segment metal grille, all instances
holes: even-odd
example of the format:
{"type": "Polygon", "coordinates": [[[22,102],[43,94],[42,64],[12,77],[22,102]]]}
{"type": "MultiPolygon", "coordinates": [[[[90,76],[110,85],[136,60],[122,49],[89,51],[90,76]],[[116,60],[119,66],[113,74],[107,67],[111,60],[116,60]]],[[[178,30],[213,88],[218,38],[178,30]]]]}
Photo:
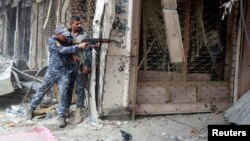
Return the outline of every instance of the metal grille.
{"type": "MultiPolygon", "coordinates": [[[[48,21],[48,22],[45,29],[43,30],[44,32],[44,39],[47,43],[47,39],[53,35],[54,33],[54,31],[56,27],[56,15],[57,3],[56,1],[52,1],[51,10],[49,14],[48,21]]],[[[44,15],[43,16],[43,20],[42,22],[43,24],[46,19],[47,13],[49,9],[50,3],[50,1],[48,0],[46,0],[41,3],[43,6],[44,15]]],[[[35,12],[34,10],[33,12],[35,12]]]]}
{"type": "Polygon", "coordinates": [[[93,33],[92,25],[95,13],[96,0],[86,0],[86,7],[87,11],[86,20],[86,29],[91,33],[93,33]]]}
{"type": "MultiPolygon", "coordinates": [[[[76,15],[83,19],[85,21],[83,27],[88,31],[91,33],[92,33],[92,23],[94,16],[95,4],[95,0],[71,0],[69,6],[68,10],[70,11],[71,15],[76,15]]],[[[56,1],[52,1],[52,6],[51,11],[49,17],[48,23],[45,30],[45,39],[51,36],[54,32],[54,30],[56,26],[56,15],[57,3],[56,1]]],[[[45,20],[47,12],[49,8],[49,0],[46,0],[41,4],[45,5],[42,7],[44,8],[43,11],[46,11],[43,16],[45,20]]],[[[63,3],[65,2],[64,0],[63,3]]]]}
{"type": "MultiPolygon", "coordinates": [[[[154,1],[147,0],[143,0],[142,3],[141,35],[139,54],[139,66],[140,70],[151,71],[164,71],[181,72],[205,74],[209,75],[210,79],[216,81],[220,81],[224,80],[224,66],[226,34],[226,20],[221,21],[221,17],[223,10],[218,8],[227,0],[191,0],[190,37],[190,41],[186,65],[185,72],[183,69],[183,64],[174,64],[170,63],[167,44],[166,43],[166,36],[164,23],[163,19],[161,2],[160,0],[154,1]]],[[[185,13],[185,8],[186,4],[184,0],[178,0],[178,5],[177,9],[180,21],[181,30],[182,34],[182,39],[184,39],[185,13]]]]}
{"type": "Polygon", "coordinates": [[[142,15],[141,36],[140,44],[139,57],[140,62],[139,66],[141,70],[147,70],[168,71],[172,70],[173,65],[170,64],[167,47],[166,40],[166,36],[163,18],[161,7],[160,0],[156,1],[144,0],[142,4],[142,15]]]}
{"type": "Polygon", "coordinates": [[[224,80],[224,68],[225,54],[226,32],[226,20],[221,21],[221,17],[223,10],[218,8],[226,1],[218,0],[198,0],[196,1],[192,1],[191,5],[195,5],[195,8],[191,8],[191,21],[190,38],[190,42],[188,54],[188,69],[187,67],[189,73],[203,73],[210,74],[210,80],[224,80]]]}

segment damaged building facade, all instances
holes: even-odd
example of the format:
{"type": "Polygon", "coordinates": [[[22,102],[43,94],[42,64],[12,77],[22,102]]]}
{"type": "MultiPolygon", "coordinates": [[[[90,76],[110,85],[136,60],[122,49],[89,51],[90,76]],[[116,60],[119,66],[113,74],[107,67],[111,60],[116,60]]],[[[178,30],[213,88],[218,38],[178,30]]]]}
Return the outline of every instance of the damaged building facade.
{"type": "MultiPolygon", "coordinates": [[[[70,15],[79,15],[85,22],[84,27],[96,38],[107,38],[123,42],[119,44],[115,43],[102,44],[101,49],[92,51],[93,58],[89,92],[89,98],[91,114],[97,117],[102,116],[128,116],[179,113],[212,112],[225,110],[241,97],[250,87],[250,81],[249,60],[250,52],[241,18],[239,1],[234,1],[231,11],[221,6],[229,0],[113,0],[2,0],[1,5],[0,30],[1,47],[0,52],[7,58],[26,61],[30,69],[38,69],[47,65],[48,60],[47,39],[52,35],[56,25],[62,22],[69,26],[70,15]]],[[[250,21],[249,2],[245,0],[244,17],[246,21],[250,21]]]]}

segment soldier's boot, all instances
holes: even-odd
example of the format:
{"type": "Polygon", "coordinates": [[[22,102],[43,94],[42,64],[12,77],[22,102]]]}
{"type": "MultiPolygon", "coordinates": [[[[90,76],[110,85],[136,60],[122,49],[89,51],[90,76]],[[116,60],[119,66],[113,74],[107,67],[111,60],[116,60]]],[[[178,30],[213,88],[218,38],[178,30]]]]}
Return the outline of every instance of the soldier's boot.
{"type": "Polygon", "coordinates": [[[83,116],[82,109],[81,108],[77,108],[76,111],[75,118],[73,124],[78,124],[82,122],[84,118],[83,116]]]}
{"type": "Polygon", "coordinates": [[[66,126],[66,120],[64,116],[60,116],[59,118],[58,116],[58,127],[62,128],[66,126]]]}
{"type": "Polygon", "coordinates": [[[29,109],[26,111],[26,120],[32,120],[32,119],[34,116],[33,111],[29,109]]]}

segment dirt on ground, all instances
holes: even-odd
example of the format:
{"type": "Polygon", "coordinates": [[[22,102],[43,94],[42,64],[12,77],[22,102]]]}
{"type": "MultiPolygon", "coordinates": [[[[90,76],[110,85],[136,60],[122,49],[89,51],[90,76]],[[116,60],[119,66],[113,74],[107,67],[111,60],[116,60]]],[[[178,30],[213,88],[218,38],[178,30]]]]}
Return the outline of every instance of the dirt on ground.
{"type": "MultiPolygon", "coordinates": [[[[154,116],[148,116],[136,117],[135,121],[129,120],[105,120],[99,119],[99,122],[94,122],[87,114],[87,110],[85,120],[80,124],[75,125],[71,123],[73,119],[75,110],[75,105],[71,105],[71,113],[67,120],[67,126],[64,128],[57,128],[57,118],[54,114],[42,116],[39,116],[30,121],[25,120],[23,113],[13,114],[12,111],[21,104],[22,101],[27,90],[21,89],[10,94],[0,97],[0,138],[7,135],[12,135],[39,127],[48,128],[58,141],[130,141],[128,140],[137,141],[207,141],[207,125],[222,124],[228,124],[224,117],[224,113],[207,113],[185,114],[162,115],[154,116]]],[[[26,107],[32,94],[29,95],[21,106],[26,107]]]]}

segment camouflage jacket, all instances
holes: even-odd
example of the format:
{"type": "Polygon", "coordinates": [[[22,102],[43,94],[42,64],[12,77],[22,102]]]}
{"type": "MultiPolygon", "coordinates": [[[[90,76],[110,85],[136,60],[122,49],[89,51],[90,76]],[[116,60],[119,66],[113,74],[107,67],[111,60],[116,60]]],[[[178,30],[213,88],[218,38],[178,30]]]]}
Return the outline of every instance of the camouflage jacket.
{"type": "Polygon", "coordinates": [[[49,73],[52,74],[58,75],[65,74],[70,74],[73,70],[72,61],[69,56],[69,54],[71,54],[79,52],[79,47],[78,49],[77,45],[68,46],[66,47],[61,45],[63,44],[59,43],[55,37],[56,36],[53,36],[49,39],[48,44],[48,45],[50,56],[48,68],[49,73]]]}

